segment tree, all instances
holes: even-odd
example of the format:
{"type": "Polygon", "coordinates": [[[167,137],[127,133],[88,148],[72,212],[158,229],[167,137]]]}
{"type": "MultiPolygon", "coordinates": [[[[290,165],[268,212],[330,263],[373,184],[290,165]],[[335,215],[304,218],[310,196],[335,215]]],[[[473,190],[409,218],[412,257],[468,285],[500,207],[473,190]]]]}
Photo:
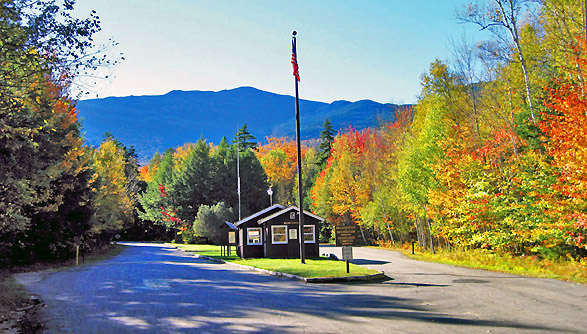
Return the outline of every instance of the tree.
{"type": "MultiPolygon", "coordinates": [[[[295,188],[295,183],[297,168],[297,147],[295,141],[283,138],[268,137],[268,143],[260,147],[257,152],[257,156],[268,178],[269,183],[274,192],[273,198],[275,203],[280,203],[284,205],[295,204],[296,193],[291,192],[295,188]]],[[[302,145],[302,158],[306,153],[308,148],[302,145]]]]}
{"type": "Polygon", "coordinates": [[[333,128],[328,118],[324,121],[323,128],[325,128],[321,131],[320,136],[319,155],[320,159],[318,161],[319,166],[324,167],[330,155],[332,147],[336,133],[333,128]]]}
{"type": "Polygon", "coordinates": [[[192,222],[198,211],[199,206],[203,204],[212,204],[212,199],[210,198],[211,174],[212,161],[210,154],[210,148],[204,139],[200,139],[186,157],[181,169],[177,170],[169,189],[169,194],[172,199],[177,210],[177,215],[183,222],[188,223],[192,222]]]}
{"type": "Polygon", "coordinates": [[[220,226],[225,222],[235,220],[234,213],[232,208],[226,206],[224,202],[220,202],[214,205],[202,205],[199,207],[197,215],[193,224],[193,230],[196,236],[203,237],[214,244],[220,244],[221,236],[221,231],[220,226]]]}
{"type": "MultiPolygon", "coordinates": [[[[243,217],[258,211],[266,207],[267,199],[267,194],[266,192],[268,188],[267,177],[262,166],[255,153],[250,149],[240,153],[239,159],[241,183],[241,212],[243,217]]],[[[226,164],[229,174],[222,180],[228,184],[233,185],[232,191],[226,195],[225,202],[227,206],[232,207],[238,212],[237,179],[236,166],[237,168],[237,153],[236,146],[233,145],[226,160],[226,164]]]]}
{"type": "Polygon", "coordinates": [[[257,138],[250,133],[247,127],[247,124],[244,124],[237,132],[233,140],[233,144],[237,144],[237,145],[242,152],[248,149],[255,151],[257,150],[257,143],[253,141],[257,138]]]}
{"type": "Polygon", "coordinates": [[[534,1],[530,0],[483,0],[483,2],[479,1],[469,4],[467,8],[457,14],[457,18],[465,22],[475,23],[483,30],[487,29],[502,42],[506,44],[505,52],[509,55],[509,42],[502,34],[503,29],[507,30],[516,51],[515,54],[520,64],[523,75],[526,100],[533,120],[536,119],[534,111],[533,100],[531,92],[531,87],[528,67],[524,52],[520,35],[520,22],[523,10],[529,8],[534,1]]]}
{"type": "MultiPolygon", "coordinates": [[[[166,226],[170,228],[175,228],[175,221],[167,219],[170,218],[162,213],[173,212],[172,201],[169,197],[167,191],[173,180],[173,170],[174,162],[173,157],[174,149],[168,149],[164,154],[156,173],[152,176],[152,181],[148,183],[146,190],[140,195],[139,200],[143,211],[138,211],[139,217],[141,219],[166,226]]],[[[160,153],[155,153],[156,156],[160,153]]]]}
{"type": "Polygon", "coordinates": [[[127,225],[131,224],[134,218],[133,214],[135,201],[134,194],[128,191],[128,179],[125,171],[128,163],[125,157],[125,150],[118,145],[121,145],[109,137],[103,141],[94,154],[94,166],[96,174],[95,188],[96,204],[96,213],[93,220],[92,229],[92,233],[111,235],[122,230],[127,225]]]}

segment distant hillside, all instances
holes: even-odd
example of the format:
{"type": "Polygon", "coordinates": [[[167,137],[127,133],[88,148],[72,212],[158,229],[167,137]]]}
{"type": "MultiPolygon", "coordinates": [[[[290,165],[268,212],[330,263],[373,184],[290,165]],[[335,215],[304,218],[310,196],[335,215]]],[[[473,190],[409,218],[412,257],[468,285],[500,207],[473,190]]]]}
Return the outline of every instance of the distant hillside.
{"type": "MultiPolygon", "coordinates": [[[[86,141],[92,145],[99,145],[106,131],[113,133],[122,143],[135,146],[142,162],[148,160],[154,152],[181,145],[186,142],[194,142],[202,137],[217,144],[224,135],[230,140],[241,126],[246,123],[251,133],[264,143],[266,136],[283,136],[295,138],[295,116],[294,97],[276,94],[249,87],[243,87],[218,92],[202,91],[172,91],[164,95],[115,97],[79,101],[77,105],[86,141]]],[[[382,104],[368,100],[354,102],[336,101],[331,104],[300,99],[301,131],[303,139],[318,138],[325,118],[329,118],[336,130],[353,126],[359,129],[375,125],[382,120],[393,120],[398,105],[382,104]]]]}

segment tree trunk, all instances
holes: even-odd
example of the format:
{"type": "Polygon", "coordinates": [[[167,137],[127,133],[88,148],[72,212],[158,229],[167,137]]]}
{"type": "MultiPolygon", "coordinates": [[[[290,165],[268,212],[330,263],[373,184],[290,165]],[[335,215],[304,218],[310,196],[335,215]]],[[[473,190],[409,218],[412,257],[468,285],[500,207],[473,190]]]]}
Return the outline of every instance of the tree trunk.
{"type": "Polygon", "coordinates": [[[428,230],[429,239],[430,243],[430,247],[433,253],[435,253],[435,250],[432,236],[431,231],[431,227],[430,220],[426,215],[426,219],[428,230]]]}
{"type": "Polygon", "coordinates": [[[365,246],[368,245],[368,244],[365,237],[362,227],[360,224],[357,224],[359,227],[362,237],[365,246]]]}
{"type": "Polygon", "coordinates": [[[394,246],[395,244],[395,243],[392,232],[391,233],[391,229],[388,221],[386,221],[387,228],[390,238],[391,241],[394,246]]]}

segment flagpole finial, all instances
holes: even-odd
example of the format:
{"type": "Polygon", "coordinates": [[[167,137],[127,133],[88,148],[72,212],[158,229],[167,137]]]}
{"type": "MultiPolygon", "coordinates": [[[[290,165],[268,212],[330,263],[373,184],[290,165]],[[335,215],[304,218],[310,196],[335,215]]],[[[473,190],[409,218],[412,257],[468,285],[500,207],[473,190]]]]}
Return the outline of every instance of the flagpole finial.
{"type": "Polygon", "coordinates": [[[297,34],[296,30],[295,32],[294,30],[292,33],[293,36],[296,36],[297,34]]]}

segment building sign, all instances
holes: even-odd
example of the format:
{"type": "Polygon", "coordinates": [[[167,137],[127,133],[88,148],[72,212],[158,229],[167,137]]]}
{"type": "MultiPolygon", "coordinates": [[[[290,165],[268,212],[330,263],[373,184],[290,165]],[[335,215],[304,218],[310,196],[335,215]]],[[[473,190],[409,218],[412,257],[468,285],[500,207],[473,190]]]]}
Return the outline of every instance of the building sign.
{"type": "Polygon", "coordinates": [[[349,223],[345,224],[340,224],[335,226],[336,242],[336,246],[356,246],[357,236],[357,228],[358,226],[354,223],[349,223]]]}
{"type": "Polygon", "coordinates": [[[296,240],[297,238],[297,229],[290,229],[288,230],[289,232],[289,239],[292,240],[296,240]]]}
{"type": "Polygon", "coordinates": [[[228,244],[232,245],[236,244],[236,231],[229,231],[228,234],[228,244]]]}

